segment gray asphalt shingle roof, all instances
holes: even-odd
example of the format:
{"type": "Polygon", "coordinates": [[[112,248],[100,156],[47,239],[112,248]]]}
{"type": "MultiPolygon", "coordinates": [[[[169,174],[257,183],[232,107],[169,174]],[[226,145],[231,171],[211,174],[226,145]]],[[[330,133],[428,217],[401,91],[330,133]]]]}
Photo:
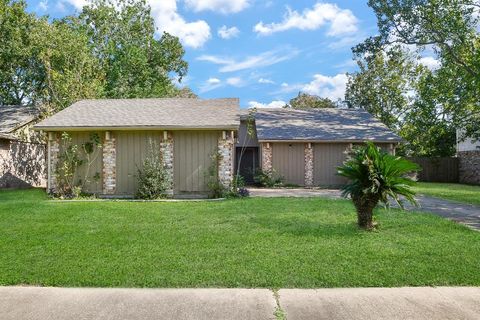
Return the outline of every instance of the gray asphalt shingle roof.
{"type": "Polygon", "coordinates": [[[363,141],[367,140],[387,142],[398,142],[402,139],[395,134],[382,123],[366,111],[357,109],[339,109],[333,108],[302,110],[298,110],[273,108],[271,109],[259,109],[256,114],[255,118],[257,134],[259,141],[276,141],[280,140],[289,141],[363,141]]]}
{"type": "Polygon", "coordinates": [[[0,131],[6,138],[7,134],[11,133],[18,128],[23,126],[29,123],[37,118],[39,114],[37,110],[31,107],[15,105],[0,105],[0,131]]]}
{"type": "Polygon", "coordinates": [[[84,128],[166,128],[217,129],[228,129],[239,128],[239,99],[213,99],[207,100],[184,98],[160,98],[158,99],[114,99],[82,100],[46,119],[35,126],[36,129],[53,130],[84,128]]]}

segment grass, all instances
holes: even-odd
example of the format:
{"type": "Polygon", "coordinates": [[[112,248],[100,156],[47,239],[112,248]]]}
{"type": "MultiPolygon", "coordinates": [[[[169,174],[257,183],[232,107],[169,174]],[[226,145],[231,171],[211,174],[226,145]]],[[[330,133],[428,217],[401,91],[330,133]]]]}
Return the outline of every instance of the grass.
{"type": "Polygon", "coordinates": [[[457,201],[469,204],[480,205],[480,186],[466,185],[462,184],[448,183],[434,183],[418,182],[414,189],[417,193],[432,196],[449,200],[457,201]]]}
{"type": "Polygon", "coordinates": [[[0,285],[20,285],[110,287],[249,287],[288,288],[402,286],[480,285],[480,233],[433,215],[379,209],[376,214],[381,229],[375,233],[357,230],[353,207],[349,201],[317,198],[293,199],[281,198],[277,199],[255,198],[217,202],[169,202],[165,203],[111,202],[48,202],[42,190],[0,191],[0,285]]]}

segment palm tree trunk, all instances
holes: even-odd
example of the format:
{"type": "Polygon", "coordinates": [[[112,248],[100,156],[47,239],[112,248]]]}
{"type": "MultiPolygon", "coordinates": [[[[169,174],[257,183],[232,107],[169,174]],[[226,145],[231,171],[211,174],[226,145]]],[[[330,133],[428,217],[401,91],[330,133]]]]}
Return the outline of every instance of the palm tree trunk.
{"type": "Polygon", "coordinates": [[[368,195],[370,196],[356,197],[352,199],[356,208],[358,221],[358,226],[363,229],[370,230],[374,229],[373,218],[373,210],[377,205],[379,201],[379,195],[368,195]]]}

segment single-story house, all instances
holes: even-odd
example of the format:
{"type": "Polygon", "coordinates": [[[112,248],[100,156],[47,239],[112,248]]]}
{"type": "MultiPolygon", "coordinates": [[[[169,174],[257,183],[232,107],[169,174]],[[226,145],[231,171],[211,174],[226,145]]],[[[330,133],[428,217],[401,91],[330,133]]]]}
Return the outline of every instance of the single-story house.
{"type": "Polygon", "coordinates": [[[457,156],[459,160],[458,164],[459,168],[459,182],[469,184],[476,184],[480,185],[480,140],[469,137],[465,137],[463,130],[457,130],[457,156]]]}
{"type": "MultiPolygon", "coordinates": [[[[88,140],[91,133],[96,132],[102,139],[101,153],[94,161],[87,186],[89,192],[105,195],[130,196],[135,193],[137,186],[137,171],[145,156],[149,139],[157,141],[171,182],[170,193],[177,197],[199,195],[208,193],[206,171],[212,164],[212,155],[218,151],[221,155],[218,165],[219,180],[226,187],[230,185],[237,169],[249,180],[256,169],[270,170],[275,169],[289,183],[304,186],[343,184],[343,180],[335,175],[336,168],[346,158],[346,153],[354,144],[372,141],[393,153],[400,139],[366,111],[358,110],[332,109],[309,110],[262,109],[250,116],[240,109],[238,99],[215,99],[205,100],[189,98],[167,98],[163,99],[113,99],[80,101],[36,125],[35,128],[48,133],[48,190],[55,190],[55,168],[61,146],[61,132],[69,132],[75,143],[81,144],[88,140]]],[[[80,172],[79,177],[86,173],[80,172]]]]}
{"type": "Polygon", "coordinates": [[[16,105],[0,105],[0,188],[11,188],[28,187],[32,186],[39,187],[45,186],[46,182],[45,175],[45,145],[31,129],[34,123],[38,121],[39,115],[38,110],[32,107],[16,105]]]}

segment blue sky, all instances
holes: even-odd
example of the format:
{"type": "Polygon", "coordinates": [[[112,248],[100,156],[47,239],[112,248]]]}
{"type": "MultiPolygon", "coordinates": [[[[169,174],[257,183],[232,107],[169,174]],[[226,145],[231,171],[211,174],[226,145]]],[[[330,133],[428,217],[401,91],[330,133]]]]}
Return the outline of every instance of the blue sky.
{"type": "MultiPolygon", "coordinates": [[[[356,69],[352,60],[351,47],[377,32],[375,16],[364,0],[306,1],[232,0],[149,0],[159,33],[164,30],[178,36],[186,48],[186,59],[189,63],[189,73],[183,83],[190,86],[201,98],[238,97],[242,107],[254,106],[261,107],[267,105],[274,106],[281,105],[301,91],[335,99],[343,97],[346,78],[345,73],[356,69]]],[[[88,0],[27,0],[29,10],[41,15],[48,15],[53,18],[65,16],[79,10],[88,0]]]]}

